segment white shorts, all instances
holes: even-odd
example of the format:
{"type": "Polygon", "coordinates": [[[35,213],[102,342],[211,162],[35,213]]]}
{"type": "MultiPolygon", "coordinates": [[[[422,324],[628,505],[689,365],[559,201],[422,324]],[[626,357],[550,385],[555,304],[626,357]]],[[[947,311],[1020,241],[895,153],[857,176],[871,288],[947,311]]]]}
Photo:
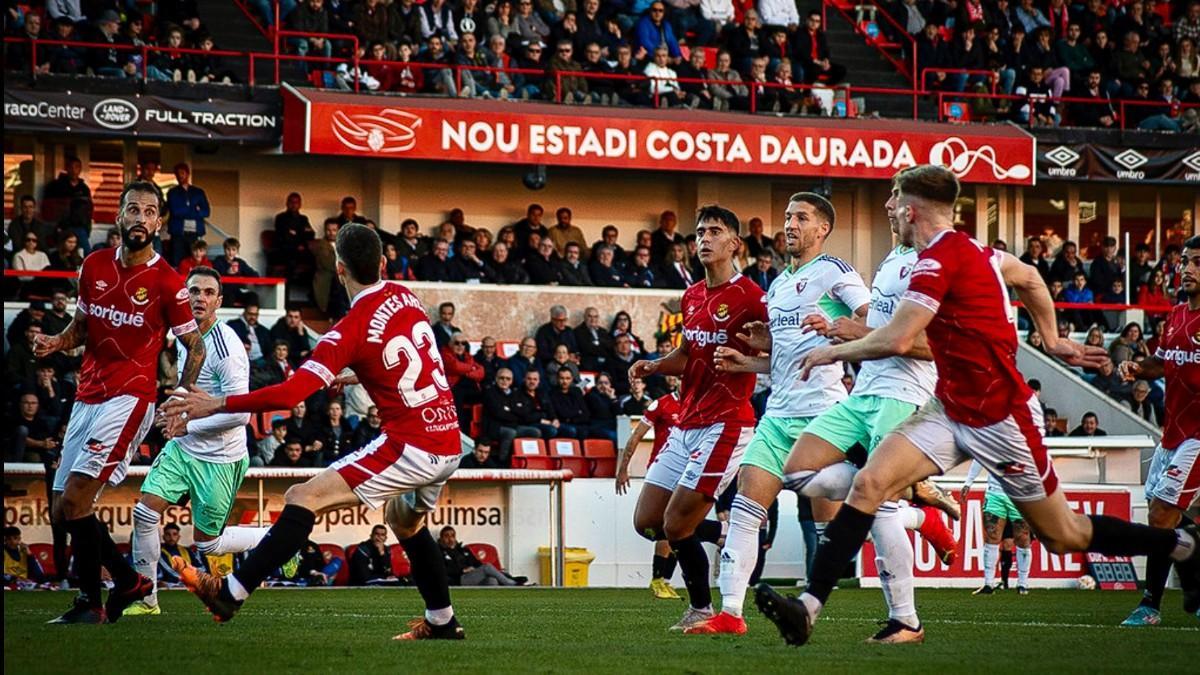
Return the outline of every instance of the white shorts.
{"type": "Polygon", "coordinates": [[[389,498],[405,495],[411,508],[419,512],[427,512],[434,508],[443,485],[458,466],[461,455],[448,456],[430,453],[413,445],[389,439],[386,433],[381,433],[376,439],[359,450],[336,461],[330,467],[338,472],[364,504],[374,509],[382,506],[389,498]]]}
{"type": "Polygon", "coordinates": [[[1006,494],[1014,501],[1036,501],[1053,494],[1058,482],[1047,450],[1043,442],[1043,419],[1040,404],[1035,396],[1024,406],[1015,407],[1005,419],[986,427],[974,427],[951,420],[940,402],[934,397],[912,417],[901,423],[894,431],[904,436],[926,455],[944,473],[969,458],[975,459],[1001,483],[1006,494]]]}
{"type": "Polygon", "coordinates": [[[63,444],[63,450],[53,484],[53,491],[64,492],[70,473],[82,474],[115,486],[122,482],[126,475],[133,456],[153,423],[155,404],[126,394],[98,403],[74,402],[63,444]]]}
{"type": "Polygon", "coordinates": [[[1185,510],[1200,496],[1200,439],[1186,439],[1175,449],[1169,450],[1160,445],[1156,449],[1152,458],[1145,485],[1145,492],[1147,499],[1156,499],[1185,510]]]}
{"type": "Polygon", "coordinates": [[[672,491],[677,487],[684,487],[714,499],[721,494],[736,474],[743,454],[753,435],[754,425],[719,423],[711,426],[687,429],[673,428],[667,441],[650,466],[644,482],[672,491]]]}

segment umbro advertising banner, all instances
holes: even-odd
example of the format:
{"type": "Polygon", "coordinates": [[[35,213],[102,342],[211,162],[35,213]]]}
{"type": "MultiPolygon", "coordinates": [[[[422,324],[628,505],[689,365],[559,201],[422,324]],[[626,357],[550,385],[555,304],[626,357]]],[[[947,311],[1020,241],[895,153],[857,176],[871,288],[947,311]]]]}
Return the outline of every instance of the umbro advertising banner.
{"type": "Polygon", "coordinates": [[[579,107],[537,103],[499,105],[478,100],[386,97],[284,87],[283,152],[403,160],[437,160],[677,171],[890,180],[898,170],[927,162],[949,167],[966,182],[1017,185],[1033,185],[1036,141],[1028,132],[1012,125],[957,125],[926,122],[732,115],[693,110],[579,107]]]}
{"type": "Polygon", "coordinates": [[[1058,180],[1064,179],[1097,181],[1178,184],[1200,184],[1200,148],[1164,149],[1133,148],[1092,144],[1063,144],[1043,143],[1038,146],[1037,166],[1039,179],[1058,180]]]}
{"type": "MultiPolygon", "coordinates": [[[[956,560],[949,566],[939,561],[932,547],[917,533],[909,532],[910,538],[914,538],[914,573],[916,585],[923,587],[951,587],[974,588],[982,585],[983,577],[982,565],[984,536],[983,511],[986,491],[972,488],[962,509],[962,520],[947,521],[958,542],[956,560]]],[[[1078,578],[1088,573],[1086,554],[1059,555],[1050,553],[1036,537],[1032,544],[1031,587],[1073,586],[1078,578]]],[[[1084,489],[1064,487],[1064,495],[1071,510],[1088,515],[1108,515],[1127,520],[1131,520],[1132,498],[1129,489],[1112,486],[1090,486],[1084,489]]],[[[859,555],[863,586],[879,587],[874,545],[867,541],[859,555]]],[[[1016,569],[1014,565],[1010,582],[1015,589],[1016,569]]]]}
{"type": "Polygon", "coordinates": [[[111,137],[133,137],[170,140],[277,144],[281,132],[282,120],[278,103],[231,101],[215,99],[187,100],[141,95],[109,95],[64,91],[49,91],[6,88],[4,94],[4,123],[6,131],[20,131],[40,133],[67,133],[111,137]]]}

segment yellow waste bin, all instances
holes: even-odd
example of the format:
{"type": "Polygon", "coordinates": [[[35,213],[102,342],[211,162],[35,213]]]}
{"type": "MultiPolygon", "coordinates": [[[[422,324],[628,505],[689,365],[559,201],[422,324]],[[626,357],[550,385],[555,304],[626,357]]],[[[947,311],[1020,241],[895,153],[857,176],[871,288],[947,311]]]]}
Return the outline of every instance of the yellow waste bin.
{"type": "MultiPolygon", "coordinates": [[[[563,585],[571,587],[588,587],[588,570],[590,564],[596,556],[586,548],[574,547],[565,547],[564,552],[564,578],[563,585]]],[[[550,585],[554,562],[551,547],[539,547],[538,554],[540,565],[540,583],[544,586],[550,585]]]]}

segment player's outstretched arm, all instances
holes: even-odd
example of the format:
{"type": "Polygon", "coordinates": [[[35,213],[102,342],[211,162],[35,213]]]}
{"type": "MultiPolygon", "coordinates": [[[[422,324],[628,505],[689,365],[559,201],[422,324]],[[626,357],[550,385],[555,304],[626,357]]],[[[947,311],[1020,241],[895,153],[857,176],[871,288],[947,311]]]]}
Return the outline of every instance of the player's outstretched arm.
{"type": "Polygon", "coordinates": [[[832,346],[822,347],[810,351],[801,362],[800,371],[801,379],[806,379],[813,368],[842,361],[857,362],[907,354],[912,350],[918,339],[933,318],[935,314],[921,304],[902,299],[891,321],[860,339],[832,346]]]}
{"type": "Polygon", "coordinates": [[[303,367],[289,380],[246,394],[214,397],[193,386],[189,387],[187,393],[173,396],[161,407],[165,416],[182,416],[186,419],[195,419],[226,412],[232,413],[259,412],[291,408],[326,385],[322,379],[303,367]]]}
{"type": "Polygon", "coordinates": [[[768,324],[762,321],[752,321],[744,324],[743,328],[743,332],[737,332],[736,337],[741,340],[750,348],[759,352],[771,352],[773,341],[769,329],[768,324]]]}
{"type": "Polygon", "coordinates": [[[1118,367],[1118,373],[1124,381],[1139,380],[1157,380],[1165,376],[1164,362],[1159,358],[1152,356],[1140,362],[1128,361],[1122,362],[1118,367]]]}
{"type": "Polygon", "coordinates": [[[632,432],[618,459],[615,481],[615,487],[617,495],[622,495],[627,492],[630,482],[628,467],[637,447],[652,427],[643,420],[639,420],[632,432]]]}
{"type": "Polygon", "coordinates": [[[678,347],[673,350],[667,355],[657,360],[638,360],[630,368],[629,372],[630,378],[644,378],[654,374],[664,375],[682,376],[685,370],[687,361],[687,342],[684,338],[678,347]]]}
{"type": "Polygon", "coordinates": [[[61,333],[51,336],[40,334],[35,338],[34,352],[36,358],[43,358],[59,351],[69,351],[86,343],[87,335],[86,315],[81,307],[77,306],[72,321],[61,333]]]}
{"type": "Polygon", "coordinates": [[[770,373],[770,356],[752,356],[728,347],[718,347],[714,353],[714,367],[718,372],[727,373],[770,373]]]}
{"type": "Polygon", "coordinates": [[[203,339],[198,329],[177,336],[187,351],[187,357],[180,369],[179,387],[187,387],[194,385],[207,355],[203,339]]]}
{"type": "Polygon", "coordinates": [[[1000,267],[1005,283],[1012,286],[1031,317],[1036,328],[1042,336],[1046,352],[1059,358],[1070,365],[1088,368],[1098,368],[1109,359],[1107,351],[1102,347],[1082,345],[1058,336],[1053,300],[1041,276],[1033,266],[1025,264],[1009,253],[997,252],[1000,257],[1000,267]]]}

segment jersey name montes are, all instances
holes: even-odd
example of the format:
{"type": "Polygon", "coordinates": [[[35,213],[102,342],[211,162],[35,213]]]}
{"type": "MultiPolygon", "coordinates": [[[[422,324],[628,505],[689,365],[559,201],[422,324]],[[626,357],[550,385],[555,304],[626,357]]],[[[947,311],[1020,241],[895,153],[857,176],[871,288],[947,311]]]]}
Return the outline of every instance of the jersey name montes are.
{"type": "Polygon", "coordinates": [[[1200,439],[1200,310],[1191,310],[1186,303],[1173,307],[1168,317],[1163,337],[1154,356],[1163,361],[1166,380],[1165,405],[1165,422],[1162,447],[1175,450],[1183,441],[1190,439],[1200,439]]]}
{"type": "Polygon", "coordinates": [[[793,271],[790,267],[784,269],[771,285],[767,295],[769,322],[772,344],[770,360],[771,391],[764,414],[771,417],[812,417],[820,414],[848,396],[841,381],[844,373],[842,364],[836,363],[814,369],[806,381],[799,378],[800,361],[812,349],[831,343],[814,331],[803,331],[802,322],[808,315],[819,314],[831,320],[851,315],[870,301],[871,295],[860,275],[847,263],[835,257],[822,254],[793,271]]]}
{"type": "Polygon", "coordinates": [[[719,373],[713,368],[716,348],[723,346],[748,354],[753,352],[736,334],[745,332],[746,323],[768,320],[763,291],[753,282],[737,273],[729,281],[710,289],[704,281],[693,284],[684,293],[681,304],[683,316],[683,332],[688,351],[681,387],[681,411],[678,424],[682,428],[698,428],[724,422],[731,423],[754,424],[754,413],[749,400],[757,377],[752,373],[719,373]]]}
{"type": "MultiPolygon", "coordinates": [[[[216,322],[203,336],[206,355],[195,385],[215,397],[247,393],[249,389],[249,360],[238,334],[226,323],[216,322]]],[[[248,455],[245,427],[251,417],[248,413],[220,413],[201,419],[188,421],[187,434],[175,439],[180,448],[190,456],[212,463],[227,463],[239,461],[248,455]]],[[[187,348],[176,340],[178,362],[183,363],[187,356],[187,348]]]]}
{"type": "Polygon", "coordinates": [[[451,456],[461,454],[458,416],[433,331],[420,300],[402,284],[385,280],[363,290],[352,301],[350,311],[319,340],[311,356],[301,367],[330,385],[343,368],[351,368],[378,408],[384,432],[393,440],[410,444],[432,454],[451,456]]]}
{"type": "Polygon", "coordinates": [[[643,420],[653,427],[654,437],[650,458],[655,457],[666,443],[671,429],[677,425],[681,408],[678,392],[671,392],[652,401],[643,415],[643,420]]]}
{"type": "Polygon", "coordinates": [[[917,303],[936,314],[926,330],[938,373],[935,393],[951,419],[976,428],[993,424],[1024,408],[1033,393],[1016,367],[1017,333],[997,255],[994,251],[961,232],[947,229],[939,233],[919,255],[903,300],[917,303]]]}
{"type": "Polygon", "coordinates": [[[145,263],[125,268],[120,259],[121,247],[93,252],[86,257],[80,270],[77,310],[86,316],[87,337],[78,382],[76,399],[85,403],[98,403],[124,394],[152,402],[156,400],[158,361],[168,327],[177,336],[196,330],[196,324],[189,306],[189,297],[181,277],[156,253],[145,263]]]}
{"type": "MultiPolygon", "coordinates": [[[[884,359],[864,361],[853,389],[853,395],[871,395],[895,399],[919,406],[924,405],[933,394],[937,378],[937,370],[933,362],[903,357],[891,357],[884,359]]],[[[879,329],[890,321],[903,295],[908,289],[911,272],[919,259],[914,248],[899,246],[890,252],[877,269],[872,282],[871,301],[865,324],[872,329],[879,329]]]]}

